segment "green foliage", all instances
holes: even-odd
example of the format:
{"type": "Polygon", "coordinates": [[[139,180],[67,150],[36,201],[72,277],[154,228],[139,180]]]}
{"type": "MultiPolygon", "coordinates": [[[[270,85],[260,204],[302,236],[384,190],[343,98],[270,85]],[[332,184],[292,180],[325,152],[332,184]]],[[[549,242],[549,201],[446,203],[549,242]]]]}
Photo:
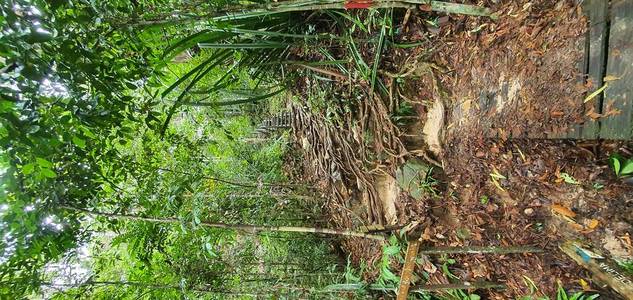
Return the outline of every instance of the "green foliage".
{"type": "Polygon", "coordinates": [[[624,261],[619,263],[619,264],[624,270],[628,274],[633,276],[633,260],[628,260],[630,261],[624,261]]]}
{"type": "Polygon", "coordinates": [[[592,300],[598,298],[599,296],[600,295],[596,294],[588,296],[583,292],[577,292],[573,294],[570,295],[562,286],[559,286],[556,296],[556,300],[592,300]]]}
{"type": "Polygon", "coordinates": [[[617,177],[628,177],[633,176],[633,159],[626,159],[620,155],[616,153],[609,157],[609,164],[612,169],[617,177]]]}
{"type": "MultiPolygon", "coordinates": [[[[571,294],[563,288],[562,284],[559,281],[558,288],[556,292],[555,300],[591,300],[599,298],[599,294],[586,295],[586,293],[582,291],[571,294]]],[[[535,296],[539,293],[538,288],[532,280],[528,277],[524,275],[524,281],[530,290],[530,295],[523,296],[518,300],[549,300],[552,298],[545,296],[535,296]]]]}
{"type": "Polygon", "coordinates": [[[443,261],[441,268],[443,273],[450,279],[454,279],[459,280],[459,277],[458,277],[451,272],[450,273],[449,266],[455,264],[456,262],[456,260],[448,257],[445,255],[444,254],[441,258],[441,261],[443,261]]]}
{"type": "Polygon", "coordinates": [[[474,293],[469,293],[462,290],[449,290],[451,291],[447,292],[448,296],[446,297],[447,299],[456,300],[480,300],[481,298],[480,296],[474,293]]]}
{"type": "MultiPolygon", "coordinates": [[[[0,268],[0,281],[17,295],[36,289],[43,265],[76,246],[78,240],[84,239],[88,233],[80,230],[80,219],[58,210],[61,203],[86,207],[105,183],[98,161],[116,167],[112,145],[130,134],[121,124],[126,118],[133,121],[141,115],[152,116],[153,112],[143,109],[140,101],[134,101],[140,81],[157,73],[153,66],[162,64],[155,56],[155,47],[149,47],[143,39],[151,36],[115,28],[110,24],[101,21],[104,11],[119,5],[93,6],[84,2],[69,3],[65,2],[48,3],[41,1],[11,0],[0,3],[2,33],[0,37],[2,80],[0,87],[0,139],[10,164],[6,176],[14,183],[2,199],[8,208],[2,215],[2,232],[14,238],[12,247],[3,247],[3,258],[8,259],[0,268]]],[[[7,294],[3,287],[0,293],[7,294]]]]}
{"type": "Polygon", "coordinates": [[[379,267],[380,271],[380,275],[376,281],[379,285],[384,286],[391,286],[399,283],[399,278],[391,269],[392,259],[396,259],[403,262],[402,252],[403,246],[401,242],[397,238],[394,234],[389,239],[389,243],[383,246],[383,252],[379,267]]]}
{"type": "MultiPolygon", "coordinates": [[[[225,5],[231,2],[192,3],[177,1],[104,1],[96,3],[80,1],[55,2],[12,0],[1,3],[0,65],[2,80],[0,87],[0,140],[3,146],[0,228],[8,243],[0,246],[0,297],[35,293],[51,279],[46,266],[71,258],[79,245],[92,244],[93,264],[87,267],[94,275],[92,281],[74,282],[67,292],[99,299],[111,293],[119,298],[133,297],[174,298],[181,293],[195,293],[202,284],[229,288],[242,287],[256,267],[236,267],[231,264],[250,263],[256,255],[253,241],[242,244],[235,231],[203,230],[199,227],[200,220],[285,225],[294,222],[281,219],[277,213],[280,203],[290,210],[303,211],[309,205],[296,201],[290,203],[271,196],[259,183],[284,181],[280,165],[287,141],[283,137],[262,147],[243,142],[253,129],[248,107],[283,91],[266,73],[280,70],[277,63],[285,60],[287,47],[301,45],[308,35],[293,34],[302,32],[297,18],[281,17],[190,25],[211,8],[225,5]],[[181,219],[179,226],[88,217],[66,210],[66,206],[96,211],[181,219]],[[190,49],[199,43],[232,43],[224,49],[190,49]],[[188,48],[193,54],[190,62],[180,64],[169,61],[188,48]],[[264,43],[281,45],[285,48],[237,47],[264,43]],[[118,267],[130,282],[121,282],[114,272],[118,267]],[[242,112],[239,117],[226,117],[225,109],[242,112]],[[227,182],[247,182],[245,187],[238,189],[227,182]],[[113,234],[117,237],[105,242],[99,237],[104,234],[113,234]],[[193,106],[202,101],[219,105],[193,106]],[[164,286],[152,288],[151,283],[164,286]]],[[[332,260],[325,243],[318,239],[290,242],[297,236],[285,236],[283,242],[269,241],[263,254],[269,264],[293,254],[313,258],[318,264],[332,260]]],[[[276,277],[253,285],[264,285],[280,281],[287,272],[281,269],[273,272],[276,277]]],[[[329,283],[338,273],[315,276],[314,285],[329,283]]],[[[316,271],[314,264],[302,263],[297,270],[316,271]]],[[[273,191],[282,194],[293,191],[273,191]]]]}
{"type": "Polygon", "coordinates": [[[561,177],[564,181],[565,182],[569,184],[579,185],[580,183],[572,176],[567,173],[561,172],[560,175],[561,177]]]}

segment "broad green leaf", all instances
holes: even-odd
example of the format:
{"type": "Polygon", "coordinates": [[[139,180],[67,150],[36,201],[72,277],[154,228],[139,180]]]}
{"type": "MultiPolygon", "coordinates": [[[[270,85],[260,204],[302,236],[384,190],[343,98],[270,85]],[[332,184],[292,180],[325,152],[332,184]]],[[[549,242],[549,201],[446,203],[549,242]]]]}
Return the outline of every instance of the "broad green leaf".
{"type": "Polygon", "coordinates": [[[35,165],[32,163],[31,163],[24,165],[22,168],[22,172],[24,175],[28,175],[32,173],[33,173],[35,165]]]}
{"type": "Polygon", "coordinates": [[[37,156],[36,161],[40,167],[45,168],[50,168],[54,165],[51,162],[43,158],[38,157],[37,156]]]}
{"type": "Polygon", "coordinates": [[[73,143],[77,146],[83,149],[84,148],[86,147],[86,141],[76,136],[73,136],[72,139],[73,143]]]}
{"type": "Polygon", "coordinates": [[[622,167],[621,171],[621,175],[629,175],[633,174],[633,159],[628,159],[624,164],[622,167]]]}
{"type": "Polygon", "coordinates": [[[396,245],[392,245],[392,246],[385,247],[384,251],[383,251],[385,255],[391,256],[399,253],[400,251],[400,247],[396,245]]]}
{"type": "Polygon", "coordinates": [[[53,171],[50,169],[46,168],[42,168],[40,172],[41,172],[42,175],[48,178],[56,178],[57,176],[57,174],[53,171]]]}
{"type": "Polygon", "coordinates": [[[89,138],[94,139],[98,138],[97,137],[91,130],[86,127],[81,127],[81,129],[84,135],[89,138]]]}
{"type": "Polygon", "coordinates": [[[609,162],[616,176],[619,176],[620,174],[621,165],[620,164],[620,160],[616,157],[613,156],[609,158],[609,162]]]}

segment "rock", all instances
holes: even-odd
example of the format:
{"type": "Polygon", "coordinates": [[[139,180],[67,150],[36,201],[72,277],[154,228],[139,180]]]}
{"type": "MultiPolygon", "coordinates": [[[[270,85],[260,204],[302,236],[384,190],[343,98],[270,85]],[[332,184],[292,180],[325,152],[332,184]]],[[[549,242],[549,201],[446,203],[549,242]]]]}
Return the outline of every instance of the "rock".
{"type": "Polygon", "coordinates": [[[534,211],[535,210],[531,208],[527,208],[524,210],[524,214],[528,216],[529,216],[533,215],[534,211]]]}
{"type": "Polygon", "coordinates": [[[398,185],[402,190],[406,192],[412,197],[418,200],[422,199],[423,196],[426,192],[421,185],[421,184],[425,179],[427,173],[430,168],[430,166],[426,164],[422,161],[417,159],[410,159],[396,171],[396,180],[398,185]]]}

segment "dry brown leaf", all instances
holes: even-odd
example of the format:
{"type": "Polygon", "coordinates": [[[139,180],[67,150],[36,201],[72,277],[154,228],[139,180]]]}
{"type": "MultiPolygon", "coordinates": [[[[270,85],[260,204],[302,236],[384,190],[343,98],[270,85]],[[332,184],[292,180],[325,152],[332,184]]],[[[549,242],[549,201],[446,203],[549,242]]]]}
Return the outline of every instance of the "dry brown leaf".
{"type": "Polygon", "coordinates": [[[606,111],[603,115],[603,117],[615,116],[620,114],[622,112],[618,109],[613,107],[615,100],[608,100],[607,104],[606,111]]]}
{"type": "Polygon", "coordinates": [[[593,230],[594,229],[599,225],[599,221],[595,219],[591,219],[590,221],[589,219],[587,226],[588,228],[593,230]]]}
{"type": "Polygon", "coordinates": [[[581,225],[577,223],[574,222],[569,224],[576,230],[584,233],[583,229],[585,228],[581,225]]]}
{"type": "Polygon", "coordinates": [[[595,121],[596,120],[602,117],[603,115],[596,112],[594,106],[591,106],[589,110],[586,114],[586,116],[590,118],[595,121]]]}
{"type": "Polygon", "coordinates": [[[616,76],[612,75],[608,75],[603,78],[604,83],[605,82],[614,81],[616,80],[619,80],[621,77],[616,76]]]}
{"type": "Polygon", "coordinates": [[[564,112],[560,111],[552,111],[551,113],[550,111],[550,116],[554,118],[561,117],[565,115],[564,112]]]}
{"type": "Polygon", "coordinates": [[[574,218],[576,215],[577,214],[570,210],[570,209],[558,204],[552,204],[551,206],[551,210],[554,212],[567,217],[574,218]]]}

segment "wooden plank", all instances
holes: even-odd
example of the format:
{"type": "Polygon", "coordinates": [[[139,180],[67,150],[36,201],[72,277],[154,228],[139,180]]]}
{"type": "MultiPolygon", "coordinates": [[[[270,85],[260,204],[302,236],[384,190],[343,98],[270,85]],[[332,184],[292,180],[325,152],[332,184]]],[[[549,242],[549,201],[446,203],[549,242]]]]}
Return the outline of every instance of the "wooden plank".
{"type": "Polygon", "coordinates": [[[606,258],[596,255],[578,242],[570,241],[566,241],[559,246],[560,249],[577,263],[592,272],[596,279],[608,285],[626,299],[633,300],[633,281],[621,271],[617,265],[606,258]]]}
{"type": "Polygon", "coordinates": [[[411,280],[412,274],[415,267],[416,257],[417,257],[420,241],[418,240],[413,240],[408,242],[407,252],[405,257],[405,261],[404,265],[402,269],[400,283],[399,287],[397,291],[397,300],[406,300],[408,297],[411,280]]]}
{"type": "Polygon", "coordinates": [[[620,77],[620,79],[608,82],[608,86],[604,93],[604,99],[602,109],[603,114],[609,114],[615,110],[619,110],[619,114],[615,115],[609,115],[601,120],[600,131],[600,137],[606,139],[618,139],[627,140],[633,138],[633,91],[631,87],[633,84],[633,0],[614,0],[611,4],[611,10],[608,55],[607,70],[606,75],[611,76],[620,77]]]}
{"type": "MultiPolygon", "coordinates": [[[[606,51],[607,33],[608,1],[600,0],[586,0],[583,4],[583,8],[589,20],[588,40],[587,81],[592,82],[592,89],[600,88],[603,84],[603,80],[606,60],[606,51]]],[[[582,125],[581,130],[580,137],[584,139],[596,139],[598,136],[600,125],[599,121],[594,121],[587,117],[587,121],[582,125]]],[[[590,101],[584,104],[585,113],[592,111],[598,114],[602,112],[602,108],[603,96],[600,94],[590,101]]]]}
{"type": "MultiPolygon", "coordinates": [[[[591,21],[593,9],[592,4],[600,0],[586,0],[581,5],[584,15],[588,18],[587,26],[588,30],[585,32],[584,41],[579,48],[582,48],[583,54],[582,59],[579,60],[577,64],[578,65],[579,75],[577,80],[579,83],[584,85],[586,82],[586,74],[588,73],[590,41],[590,29],[589,25],[591,21]]],[[[578,139],[582,137],[583,124],[572,124],[565,130],[553,132],[547,134],[547,139],[578,139]]],[[[576,103],[579,107],[583,107],[583,99],[576,99],[576,103]]],[[[530,136],[530,138],[536,138],[536,136],[530,136]]]]}

